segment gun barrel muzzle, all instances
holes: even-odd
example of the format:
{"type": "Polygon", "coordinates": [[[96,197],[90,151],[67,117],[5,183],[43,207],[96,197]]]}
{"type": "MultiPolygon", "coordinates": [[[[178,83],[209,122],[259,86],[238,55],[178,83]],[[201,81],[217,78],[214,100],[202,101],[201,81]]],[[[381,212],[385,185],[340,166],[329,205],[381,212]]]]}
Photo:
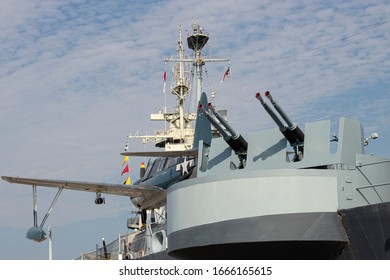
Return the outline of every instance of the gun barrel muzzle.
{"type": "Polygon", "coordinates": [[[286,122],[288,126],[289,129],[291,130],[295,128],[296,124],[292,122],[292,121],[287,115],[284,111],[279,105],[273,98],[269,91],[268,90],[265,94],[265,96],[269,99],[276,110],[280,115],[286,122]]]}
{"type": "Polygon", "coordinates": [[[304,134],[297,124],[296,124],[291,120],[280,106],[273,98],[269,91],[268,90],[265,94],[265,95],[271,102],[274,107],[283,119],[284,119],[288,126],[288,128],[292,133],[298,142],[299,143],[303,143],[304,141],[304,134]]]}
{"type": "MultiPolygon", "coordinates": [[[[280,120],[268,105],[269,104],[266,104],[260,94],[261,93],[256,93],[256,99],[258,99],[264,108],[270,116],[275,122],[278,126],[281,132],[285,131],[287,128],[280,120]]],[[[267,90],[266,94],[268,92],[267,90]]]]}
{"type": "Polygon", "coordinates": [[[255,97],[258,99],[264,108],[277,125],[278,125],[279,129],[292,146],[299,144],[304,142],[304,134],[300,128],[290,119],[284,111],[279,105],[273,98],[269,91],[265,91],[265,96],[269,99],[271,103],[282,118],[287,124],[287,126],[285,125],[263,99],[260,94],[261,93],[256,93],[255,97]]]}

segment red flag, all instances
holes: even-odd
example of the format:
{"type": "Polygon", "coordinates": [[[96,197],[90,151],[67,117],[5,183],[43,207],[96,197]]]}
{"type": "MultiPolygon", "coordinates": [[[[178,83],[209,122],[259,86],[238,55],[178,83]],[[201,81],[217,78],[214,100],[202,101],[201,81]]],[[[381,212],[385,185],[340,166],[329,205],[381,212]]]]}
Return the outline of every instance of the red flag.
{"type": "Polygon", "coordinates": [[[225,72],[222,78],[221,83],[226,79],[230,77],[231,76],[230,69],[230,65],[225,72]]]}
{"type": "Polygon", "coordinates": [[[121,174],[121,177],[124,173],[129,172],[129,167],[127,164],[126,166],[123,170],[121,174]]]}
{"type": "Polygon", "coordinates": [[[164,70],[164,81],[166,81],[166,70],[164,70]]]}

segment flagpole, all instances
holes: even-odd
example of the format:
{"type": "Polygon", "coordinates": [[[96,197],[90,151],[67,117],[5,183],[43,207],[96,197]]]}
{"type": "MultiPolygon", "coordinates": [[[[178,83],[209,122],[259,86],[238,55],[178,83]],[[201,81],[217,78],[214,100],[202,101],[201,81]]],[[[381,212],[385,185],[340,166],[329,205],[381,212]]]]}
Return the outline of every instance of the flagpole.
{"type": "MultiPolygon", "coordinates": [[[[122,177],[124,173],[129,173],[129,175],[125,182],[122,184],[126,185],[130,185],[130,175],[129,160],[129,156],[124,156],[122,163],[122,166],[126,165],[123,170],[121,174],[122,177]]],[[[126,152],[128,148],[128,141],[127,139],[126,144],[124,150],[126,152]]]]}

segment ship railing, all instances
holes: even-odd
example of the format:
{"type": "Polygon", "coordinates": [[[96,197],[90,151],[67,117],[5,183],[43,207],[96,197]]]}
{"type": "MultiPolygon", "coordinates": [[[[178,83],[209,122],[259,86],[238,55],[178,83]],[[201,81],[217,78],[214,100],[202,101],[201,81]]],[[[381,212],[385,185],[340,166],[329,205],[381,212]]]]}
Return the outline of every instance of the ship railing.
{"type": "MultiPolygon", "coordinates": [[[[379,187],[386,187],[386,186],[390,188],[390,181],[386,182],[374,183],[375,184],[371,183],[367,178],[367,180],[369,184],[368,185],[356,187],[356,191],[361,195],[366,202],[368,204],[372,204],[368,198],[363,194],[362,190],[367,189],[372,189],[375,193],[376,195],[379,199],[381,203],[385,202],[386,201],[387,203],[386,197],[385,200],[383,198],[379,193],[377,189],[379,187]]],[[[365,163],[358,163],[356,167],[364,177],[366,177],[363,171],[362,167],[377,165],[383,164],[386,163],[390,163],[390,159],[386,159],[380,161],[365,163]]]]}
{"type": "Polygon", "coordinates": [[[77,260],[116,260],[120,258],[119,254],[120,256],[121,254],[123,259],[127,257],[129,252],[128,245],[128,241],[127,243],[128,237],[133,233],[129,233],[131,234],[122,235],[110,243],[106,245],[106,248],[97,246],[96,244],[96,250],[90,252],[84,253],[83,253],[78,257],[74,259],[77,260]],[[106,254],[105,252],[107,252],[107,256],[106,254]]]}
{"type": "MultiPolygon", "coordinates": [[[[163,138],[167,137],[182,138],[182,133],[180,130],[174,129],[158,129],[160,130],[156,130],[156,137],[160,137],[163,138]]],[[[190,137],[194,136],[194,129],[192,128],[183,129],[184,135],[183,137],[190,137]]]]}
{"type": "Polygon", "coordinates": [[[359,194],[364,198],[367,203],[367,204],[371,204],[364,194],[360,190],[372,188],[380,200],[381,203],[385,202],[384,201],[378,192],[376,188],[379,187],[386,186],[390,188],[390,182],[383,182],[385,183],[371,184],[366,186],[358,187],[356,189],[359,194]]]}

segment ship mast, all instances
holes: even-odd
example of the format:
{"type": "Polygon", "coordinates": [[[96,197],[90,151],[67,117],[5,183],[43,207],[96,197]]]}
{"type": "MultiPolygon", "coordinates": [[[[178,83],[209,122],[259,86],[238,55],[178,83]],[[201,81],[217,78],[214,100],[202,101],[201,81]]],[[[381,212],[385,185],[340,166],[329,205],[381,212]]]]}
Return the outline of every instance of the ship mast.
{"type": "Polygon", "coordinates": [[[189,34],[187,38],[188,46],[191,49],[195,52],[195,59],[193,63],[195,67],[196,90],[197,96],[197,101],[198,103],[203,90],[202,85],[203,87],[203,80],[202,75],[203,69],[202,69],[206,62],[225,62],[223,61],[229,62],[229,59],[221,58],[220,59],[216,58],[204,58],[202,55],[202,50],[208,41],[209,37],[202,27],[195,21],[192,25],[192,34],[189,34]]]}
{"type": "Polygon", "coordinates": [[[175,94],[178,98],[179,103],[178,107],[179,119],[179,124],[180,136],[182,140],[184,137],[185,122],[184,117],[184,100],[189,90],[190,85],[188,79],[185,78],[184,73],[184,50],[182,38],[182,31],[180,25],[179,30],[179,38],[178,45],[179,45],[177,50],[179,54],[179,61],[174,68],[174,73],[173,77],[177,80],[173,82],[175,85],[172,89],[172,94],[175,94]],[[175,72],[175,68],[179,68],[176,70],[175,72]]]}
{"type": "Polygon", "coordinates": [[[155,147],[165,148],[166,151],[175,151],[191,149],[194,137],[194,130],[191,126],[191,122],[196,121],[196,113],[184,113],[184,101],[191,89],[191,64],[195,67],[194,79],[196,94],[196,104],[198,104],[201,95],[203,91],[203,79],[202,75],[204,66],[206,62],[214,62],[229,61],[229,59],[208,58],[204,58],[201,51],[208,41],[209,37],[202,27],[195,21],[191,27],[193,32],[187,35],[188,48],[192,49],[195,53],[195,56],[186,58],[182,38],[182,28],[180,24],[179,28],[178,49],[177,47],[178,57],[176,58],[171,57],[164,60],[168,62],[174,63],[172,69],[172,84],[171,91],[178,99],[178,105],[176,110],[169,112],[165,106],[164,111],[156,114],[151,114],[150,120],[155,121],[164,121],[169,123],[169,129],[157,130],[155,135],[129,135],[128,139],[135,138],[142,139],[144,144],[151,142],[155,143],[155,147]]]}
{"type": "Polygon", "coordinates": [[[202,57],[202,49],[207,42],[209,38],[208,34],[204,32],[203,28],[196,22],[191,25],[193,33],[187,37],[188,47],[195,52],[195,60],[194,62],[196,78],[196,85],[197,101],[199,101],[202,91],[202,85],[203,81],[202,76],[202,66],[206,63],[202,57]]]}
{"type": "Polygon", "coordinates": [[[157,130],[155,135],[146,135],[142,136],[138,135],[132,135],[128,136],[129,139],[134,138],[142,139],[144,144],[151,142],[155,143],[156,147],[164,148],[168,151],[174,151],[190,149],[192,148],[194,134],[194,130],[191,126],[191,122],[195,121],[196,117],[196,113],[184,113],[184,101],[191,88],[190,78],[191,74],[189,62],[193,61],[185,58],[185,54],[182,37],[182,30],[180,24],[179,29],[178,47],[176,50],[178,54],[178,58],[166,58],[164,62],[173,62],[172,71],[172,82],[171,93],[177,97],[177,108],[169,110],[165,107],[163,111],[150,115],[150,120],[155,121],[164,121],[168,123],[169,127],[163,130],[157,130]]]}

